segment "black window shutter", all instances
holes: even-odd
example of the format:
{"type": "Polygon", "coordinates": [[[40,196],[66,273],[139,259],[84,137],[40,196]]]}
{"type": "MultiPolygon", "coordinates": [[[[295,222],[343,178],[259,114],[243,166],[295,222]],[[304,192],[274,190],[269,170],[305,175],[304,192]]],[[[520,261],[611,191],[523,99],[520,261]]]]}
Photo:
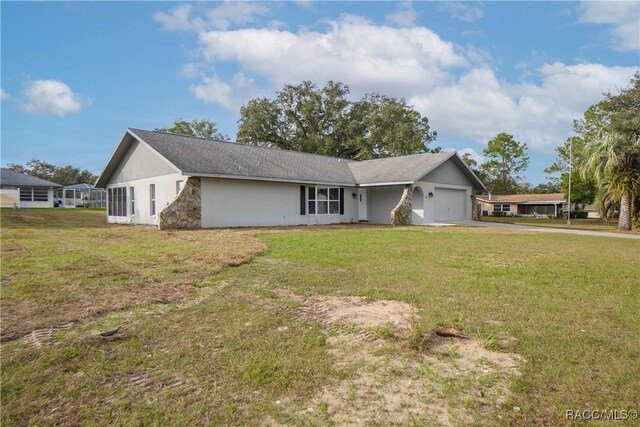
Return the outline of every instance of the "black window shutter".
{"type": "Polygon", "coordinates": [[[339,194],[340,204],[339,209],[340,215],[344,215],[344,188],[340,188],[339,190],[339,194]]]}
{"type": "Polygon", "coordinates": [[[300,187],[300,215],[305,215],[306,213],[306,188],[303,184],[300,187]]]}

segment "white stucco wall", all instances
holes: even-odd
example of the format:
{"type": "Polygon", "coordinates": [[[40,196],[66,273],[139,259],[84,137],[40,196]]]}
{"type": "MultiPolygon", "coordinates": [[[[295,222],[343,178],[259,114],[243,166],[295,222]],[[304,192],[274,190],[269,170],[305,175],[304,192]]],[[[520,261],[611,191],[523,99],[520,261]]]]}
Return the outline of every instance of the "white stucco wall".
{"type": "Polygon", "coordinates": [[[391,212],[399,202],[402,196],[404,186],[398,186],[376,187],[368,187],[368,222],[376,224],[391,224],[391,212]]]}
{"type": "Polygon", "coordinates": [[[20,201],[19,206],[21,208],[53,208],[53,189],[51,188],[47,190],[48,197],[48,201],[20,201]]]}
{"type": "Polygon", "coordinates": [[[180,180],[186,181],[187,177],[177,173],[166,175],[108,184],[107,188],[126,187],[127,201],[127,216],[107,216],[108,223],[134,224],[157,225],[157,216],[176,196],[176,181],[180,180]],[[152,216],[150,209],[151,205],[150,190],[150,184],[155,184],[156,206],[156,215],[152,216]],[[135,213],[131,213],[130,187],[134,187],[135,199],[135,213]]]}
{"type": "Polygon", "coordinates": [[[203,178],[201,182],[202,204],[202,218],[201,223],[203,228],[250,226],[275,226],[328,224],[357,221],[357,200],[351,196],[355,189],[351,188],[344,188],[344,215],[335,214],[313,215],[300,215],[300,184],[256,181],[203,178]]]}

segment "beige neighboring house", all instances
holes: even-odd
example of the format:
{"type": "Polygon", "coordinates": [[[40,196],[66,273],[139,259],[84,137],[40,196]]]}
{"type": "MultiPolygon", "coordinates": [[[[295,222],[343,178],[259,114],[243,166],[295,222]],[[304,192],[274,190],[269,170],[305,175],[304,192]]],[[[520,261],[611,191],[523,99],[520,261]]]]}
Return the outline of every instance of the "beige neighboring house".
{"type": "Polygon", "coordinates": [[[586,205],[583,210],[587,212],[587,217],[591,219],[598,219],[602,218],[598,210],[595,206],[595,205],[590,204],[592,205],[586,205]]]}
{"type": "Polygon", "coordinates": [[[32,176],[20,173],[7,168],[1,168],[0,183],[0,207],[5,208],[50,208],[54,207],[54,202],[53,193],[54,189],[63,187],[61,185],[42,179],[32,176]]]}
{"type": "Polygon", "coordinates": [[[560,215],[566,206],[566,201],[563,193],[553,193],[549,194],[524,194],[502,195],[483,195],[477,196],[476,200],[481,205],[482,216],[486,216],[501,212],[506,216],[513,216],[517,215],[522,216],[551,216],[556,217],[560,215]]]}

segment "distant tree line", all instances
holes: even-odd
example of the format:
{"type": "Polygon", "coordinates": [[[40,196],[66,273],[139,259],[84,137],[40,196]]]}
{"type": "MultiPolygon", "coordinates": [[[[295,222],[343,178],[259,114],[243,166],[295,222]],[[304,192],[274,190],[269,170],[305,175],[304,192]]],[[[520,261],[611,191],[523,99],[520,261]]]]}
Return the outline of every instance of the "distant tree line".
{"type": "Polygon", "coordinates": [[[11,163],[7,165],[8,168],[18,172],[33,176],[59,184],[64,186],[85,183],[94,184],[98,177],[86,169],[81,170],[70,165],[59,167],[41,160],[36,159],[32,159],[24,165],[11,163]]]}

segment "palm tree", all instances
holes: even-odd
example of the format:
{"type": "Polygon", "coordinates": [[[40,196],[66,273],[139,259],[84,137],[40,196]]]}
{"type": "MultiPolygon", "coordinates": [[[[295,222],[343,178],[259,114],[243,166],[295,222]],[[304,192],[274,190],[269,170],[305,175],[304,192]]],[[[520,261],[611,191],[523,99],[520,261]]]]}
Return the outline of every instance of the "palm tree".
{"type": "Polygon", "coordinates": [[[606,186],[609,192],[620,198],[620,212],[618,228],[622,230],[631,230],[632,224],[631,217],[633,210],[633,200],[640,195],[640,136],[629,136],[616,133],[608,133],[605,128],[600,133],[600,137],[588,141],[585,147],[584,161],[581,165],[581,173],[584,178],[594,177],[600,186],[606,186]]]}

